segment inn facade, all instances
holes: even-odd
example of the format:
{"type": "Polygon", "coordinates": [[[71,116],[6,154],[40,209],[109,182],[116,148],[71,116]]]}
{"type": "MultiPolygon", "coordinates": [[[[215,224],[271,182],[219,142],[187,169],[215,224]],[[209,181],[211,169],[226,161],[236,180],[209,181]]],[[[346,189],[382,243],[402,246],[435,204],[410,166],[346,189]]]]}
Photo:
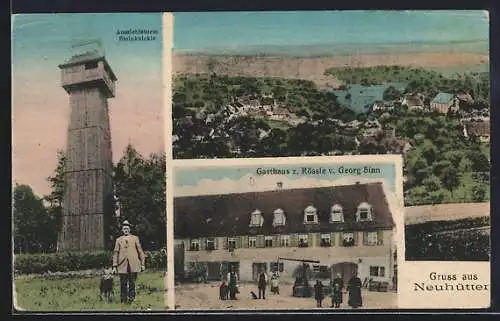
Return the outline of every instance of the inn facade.
{"type": "Polygon", "coordinates": [[[229,267],[236,270],[241,281],[255,281],[261,268],[270,273],[278,270],[280,277],[293,280],[300,262],[283,260],[278,258],[313,260],[321,263],[309,264],[313,277],[328,279],[332,273],[341,273],[346,280],[357,270],[361,279],[393,283],[394,274],[395,226],[391,209],[381,183],[357,184],[341,186],[294,189],[286,189],[279,182],[275,191],[236,193],[230,194],[174,197],[174,231],[176,242],[184,246],[185,272],[194,264],[204,264],[208,272],[208,279],[217,280],[224,276],[229,267]]]}

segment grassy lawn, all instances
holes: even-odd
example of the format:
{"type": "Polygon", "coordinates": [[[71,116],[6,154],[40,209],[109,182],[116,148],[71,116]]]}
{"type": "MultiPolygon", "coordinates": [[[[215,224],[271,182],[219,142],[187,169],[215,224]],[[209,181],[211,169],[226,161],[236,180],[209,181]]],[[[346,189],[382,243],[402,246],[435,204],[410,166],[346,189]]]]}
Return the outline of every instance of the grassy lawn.
{"type": "Polygon", "coordinates": [[[17,308],[28,311],[76,311],[151,310],[166,310],[165,304],[163,272],[144,272],[139,274],[136,285],[137,296],[135,302],[130,305],[123,305],[119,302],[120,298],[119,279],[118,275],[114,279],[114,301],[110,303],[101,301],[99,297],[99,290],[100,276],[87,277],[83,276],[73,277],[53,277],[51,278],[43,276],[20,276],[15,278],[15,287],[17,294],[17,308]]]}

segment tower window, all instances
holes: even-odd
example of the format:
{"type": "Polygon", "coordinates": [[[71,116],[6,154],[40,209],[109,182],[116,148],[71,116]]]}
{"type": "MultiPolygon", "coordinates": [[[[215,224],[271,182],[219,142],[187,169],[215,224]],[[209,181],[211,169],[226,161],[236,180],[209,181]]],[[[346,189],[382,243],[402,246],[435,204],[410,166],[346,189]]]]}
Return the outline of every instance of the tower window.
{"type": "Polygon", "coordinates": [[[91,61],[93,62],[89,62],[85,63],[85,70],[94,69],[98,68],[98,62],[96,61],[91,61]]]}

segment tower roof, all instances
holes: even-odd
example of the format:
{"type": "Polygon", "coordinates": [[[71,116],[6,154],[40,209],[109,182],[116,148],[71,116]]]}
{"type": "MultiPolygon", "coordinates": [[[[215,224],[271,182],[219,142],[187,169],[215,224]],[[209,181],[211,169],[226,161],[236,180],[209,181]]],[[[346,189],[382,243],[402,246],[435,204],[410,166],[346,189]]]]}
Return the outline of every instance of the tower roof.
{"type": "Polygon", "coordinates": [[[82,54],[75,55],[68,59],[62,64],[57,66],[61,69],[90,62],[99,61],[103,61],[106,68],[108,70],[113,81],[117,80],[116,76],[112,70],[104,55],[94,51],[90,51],[82,54]]]}

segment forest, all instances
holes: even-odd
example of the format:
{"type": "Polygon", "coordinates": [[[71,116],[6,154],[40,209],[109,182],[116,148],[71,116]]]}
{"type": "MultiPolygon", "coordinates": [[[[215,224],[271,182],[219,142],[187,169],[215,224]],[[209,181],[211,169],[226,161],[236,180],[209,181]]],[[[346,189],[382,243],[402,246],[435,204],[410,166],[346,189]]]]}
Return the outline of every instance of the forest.
{"type": "MultiPolygon", "coordinates": [[[[392,112],[355,113],[346,108],[340,107],[334,94],[320,90],[310,81],[272,78],[231,77],[212,75],[179,76],[175,81],[173,110],[174,132],[176,139],[174,146],[174,158],[207,158],[304,156],[394,153],[394,145],[404,141],[412,147],[404,156],[405,188],[405,202],[407,206],[455,202],[481,202],[489,199],[489,182],[490,158],[489,145],[480,142],[477,138],[465,137],[459,116],[410,110],[398,104],[392,112]],[[238,97],[252,97],[259,99],[270,95],[299,114],[309,116],[307,122],[293,126],[285,122],[278,123],[250,117],[241,117],[229,120],[217,111],[238,97]],[[337,120],[348,122],[356,119],[361,122],[375,119],[385,128],[395,129],[396,139],[382,132],[372,139],[357,141],[363,128],[351,128],[341,125],[337,120]],[[216,116],[212,122],[207,123],[204,117],[197,114],[200,109],[206,108],[216,116]]],[[[328,70],[347,82],[359,81],[359,77],[368,79],[370,83],[408,81],[406,92],[418,92],[426,95],[443,90],[455,93],[462,91],[471,94],[475,102],[470,106],[460,106],[471,109],[481,109],[489,106],[489,78],[484,74],[465,74],[449,79],[434,71],[396,67],[376,67],[372,68],[351,68],[328,70]]],[[[394,100],[399,93],[389,88],[385,94],[394,100]]],[[[426,96],[429,102],[431,96],[426,96]]]]}

